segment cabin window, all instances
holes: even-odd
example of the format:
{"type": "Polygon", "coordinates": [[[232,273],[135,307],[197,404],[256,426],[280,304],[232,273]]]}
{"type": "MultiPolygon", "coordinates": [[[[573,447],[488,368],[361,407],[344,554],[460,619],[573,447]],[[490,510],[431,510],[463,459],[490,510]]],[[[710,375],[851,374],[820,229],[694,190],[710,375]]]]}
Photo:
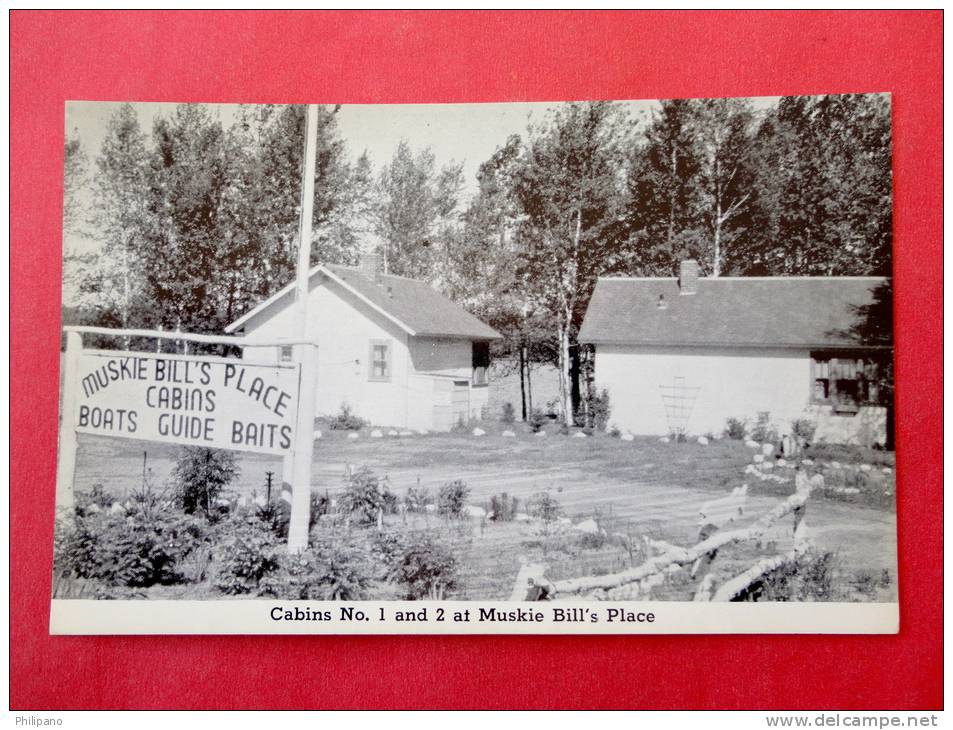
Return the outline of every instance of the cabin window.
{"type": "Polygon", "coordinates": [[[293,358],[293,350],[292,346],[288,345],[283,345],[279,347],[279,362],[292,362],[293,358]]]}
{"type": "Polygon", "coordinates": [[[372,340],[370,344],[370,364],[369,381],[391,381],[391,347],[390,342],[381,340],[372,340]]]}
{"type": "Polygon", "coordinates": [[[490,355],[489,354],[489,343],[485,342],[474,342],[472,346],[472,366],[473,370],[472,383],[475,386],[483,386],[487,385],[487,373],[489,366],[490,355]]]}
{"type": "Polygon", "coordinates": [[[869,357],[859,356],[855,353],[811,352],[811,399],[813,403],[831,405],[837,412],[855,412],[861,405],[879,404],[877,369],[876,361],[869,357]]]}

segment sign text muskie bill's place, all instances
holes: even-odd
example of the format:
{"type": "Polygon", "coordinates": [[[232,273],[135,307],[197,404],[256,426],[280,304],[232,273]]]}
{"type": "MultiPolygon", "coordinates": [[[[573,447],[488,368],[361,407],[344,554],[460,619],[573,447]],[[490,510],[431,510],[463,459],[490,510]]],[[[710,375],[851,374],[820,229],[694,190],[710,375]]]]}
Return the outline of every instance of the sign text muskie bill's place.
{"type": "Polygon", "coordinates": [[[79,359],[78,392],[74,423],[76,430],[83,433],[277,454],[288,454],[293,448],[299,381],[299,366],[295,364],[256,364],[241,360],[210,357],[102,351],[84,351],[79,359]]]}

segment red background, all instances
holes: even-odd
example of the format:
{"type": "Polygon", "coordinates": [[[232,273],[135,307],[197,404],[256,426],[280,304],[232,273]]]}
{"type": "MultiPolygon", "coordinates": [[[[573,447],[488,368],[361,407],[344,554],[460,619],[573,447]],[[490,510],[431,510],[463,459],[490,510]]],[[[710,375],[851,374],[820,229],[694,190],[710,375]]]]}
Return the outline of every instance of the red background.
{"type": "Polygon", "coordinates": [[[16,709],[125,708],[531,707],[536,708],[937,708],[942,704],[941,250],[942,16],[940,12],[773,12],[479,13],[51,12],[14,11],[11,16],[11,408],[11,705],[16,709]],[[56,445],[64,103],[67,99],[232,102],[457,102],[771,95],[889,91],[894,95],[895,249],[901,632],[897,636],[443,637],[50,637],[48,631],[56,445]]]}

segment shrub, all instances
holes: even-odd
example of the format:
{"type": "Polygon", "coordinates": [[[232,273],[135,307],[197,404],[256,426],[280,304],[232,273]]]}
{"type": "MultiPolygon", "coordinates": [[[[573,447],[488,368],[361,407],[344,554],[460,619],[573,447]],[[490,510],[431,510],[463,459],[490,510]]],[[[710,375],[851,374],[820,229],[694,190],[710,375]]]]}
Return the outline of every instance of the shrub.
{"type": "Polygon", "coordinates": [[[804,418],[793,420],[791,424],[792,435],[802,443],[807,444],[812,442],[816,431],[817,425],[814,421],[804,418]]]}
{"type": "Polygon", "coordinates": [[[770,412],[766,411],[759,411],[755,423],[751,430],[751,438],[756,441],[770,443],[775,443],[778,439],[778,433],[771,423],[770,412]]]}
{"type": "Polygon", "coordinates": [[[610,399],[608,390],[604,388],[597,394],[592,396],[590,403],[589,409],[592,427],[595,431],[602,431],[606,430],[611,412],[610,399]]]}
{"type": "Polygon", "coordinates": [[[234,453],[230,451],[200,447],[185,446],[179,449],[172,475],[175,485],[174,492],[176,501],[183,511],[190,514],[201,511],[207,517],[212,517],[215,500],[240,472],[234,453]]]}
{"type": "Polygon", "coordinates": [[[747,429],[745,421],[742,419],[730,417],[726,420],[726,425],[724,431],[724,437],[735,440],[745,440],[747,429]]]}
{"type": "Polygon", "coordinates": [[[515,422],[515,412],[513,404],[510,402],[503,403],[502,410],[501,421],[506,424],[511,424],[515,422]]]}
{"type": "Polygon", "coordinates": [[[273,577],[278,585],[277,591],[280,597],[308,600],[365,600],[368,596],[368,589],[372,581],[370,563],[366,552],[357,546],[331,544],[324,541],[297,555],[287,556],[284,560],[284,575],[273,577]]]}
{"type": "Polygon", "coordinates": [[[613,438],[620,438],[622,434],[621,430],[617,425],[613,424],[608,430],[608,435],[613,438]]]}
{"type": "Polygon", "coordinates": [[[339,509],[361,524],[372,524],[377,522],[379,516],[395,511],[396,503],[396,497],[390,492],[387,477],[378,477],[368,467],[362,467],[348,477],[345,490],[339,500],[339,509]]]}
{"type": "Polygon", "coordinates": [[[183,559],[206,539],[205,527],[201,521],[170,509],[142,509],[134,502],[128,512],[100,512],[74,518],[57,526],[55,554],[57,565],[75,577],[97,580],[111,586],[143,587],[180,582],[183,578],[181,571],[183,559]]]}
{"type": "Polygon", "coordinates": [[[463,512],[470,490],[462,480],[455,480],[440,487],[437,497],[437,510],[439,514],[454,518],[459,517],[463,512]]]}
{"type": "Polygon", "coordinates": [[[561,507],[558,501],[547,491],[543,491],[534,494],[527,500],[527,512],[530,516],[545,522],[553,522],[561,515],[561,507]]]}
{"type": "MultiPolygon", "coordinates": [[[[285,499],[276,499],[262,506],[255,506],[255,515],[263,522],[280,538],[287,538],[288,534],[291,512],[291,505],[285,499]]],[[[318,495],[311,493],[309,503],[309,532],[317,523],[321,515],[327,514],[330,510],[330,499],[325,495],[318,495]]]]}
{"type": "Polygon", "coordinates": [[[421,487],[409,487],[404,498],[404,504],[407,511],[414,513],[424,512],[427,505],[434,503],[434,499],[429,490],[421,487]]]}
{"type": "Polygon", "coordinates": [[[529,419],[529,424],[532,432],[535,433],[541,430],[543,425],[548,422],[548,418],[541,409],[535,408],[532,412],[529,419]]]}
{"type": "Polygon", "coordinates": [[[332,430],[347,430],[356,431],[366,426],[367,422],[363,419],[352,413],[351,407],[346,403],[342,403],[339,413],[329,421],[329,428],[332,430]]]}
{"type": "Polygon", "coordinates": [[[428,537],[406,548],[400,556],[390,573],[389,578],[401,587],[403,600],[443,600],[456,589],[457,562],[449,547],[428,537]]]}
{"type": "Polygon", "coordinates": [[[261,595],[276,595],[275,575],[280,568],[283,549],[278,538],[268,525],[253,515],[239,515],[221,525],[224,538],[218,545],[219,570],[214,585],[224,593],[232,595],[254,593],[261,595]]]}
{"type": "Polygon", "coordinates": [[[768,573],[760,580],[753,584],[743,593],[735,597],[733,601],[796,601],[813,600],[828,601],[836,598],[835,591],[835,563],[834,554],[830,552],[820,553],[809,552],[799,556],[796,560],[768,573]]]}
{"type": "Polygon", "coordinates": [[[102,483],[96,483],[89,492],[77,492],[75,495],[74,508],[77,515],[84,516],[110,508],[115,499],[105,492],[102,483]]]}
{"type": "Polygon", "coordinates": [[[585,532],[581,533],[578,539],[579,548],[597,550],[602,549],[608,541],[608,538],[604,532],[600,531],[595,533],[585,532]]]}
{"type": "Polygon", "coordinates": [[[505,492],[491,496],[490,504],[491,520],[499,522],[505,522],[513,520],[518,509],[518,499],[510,496],[505,492]]]}

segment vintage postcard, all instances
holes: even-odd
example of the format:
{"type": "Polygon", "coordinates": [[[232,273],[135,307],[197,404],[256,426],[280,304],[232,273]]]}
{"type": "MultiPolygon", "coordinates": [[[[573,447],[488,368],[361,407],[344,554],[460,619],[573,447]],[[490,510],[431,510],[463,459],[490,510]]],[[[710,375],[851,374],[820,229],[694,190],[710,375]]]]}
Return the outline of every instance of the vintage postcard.
{"type": "Polygon", "coordinates": [[[438,105],[292,105],[69,102],[66,109],[61,407],[51,628],[52,633],[890,633],[898,630],[893,392],[891,102],[888,94],[797,97],[438,105]]]}

